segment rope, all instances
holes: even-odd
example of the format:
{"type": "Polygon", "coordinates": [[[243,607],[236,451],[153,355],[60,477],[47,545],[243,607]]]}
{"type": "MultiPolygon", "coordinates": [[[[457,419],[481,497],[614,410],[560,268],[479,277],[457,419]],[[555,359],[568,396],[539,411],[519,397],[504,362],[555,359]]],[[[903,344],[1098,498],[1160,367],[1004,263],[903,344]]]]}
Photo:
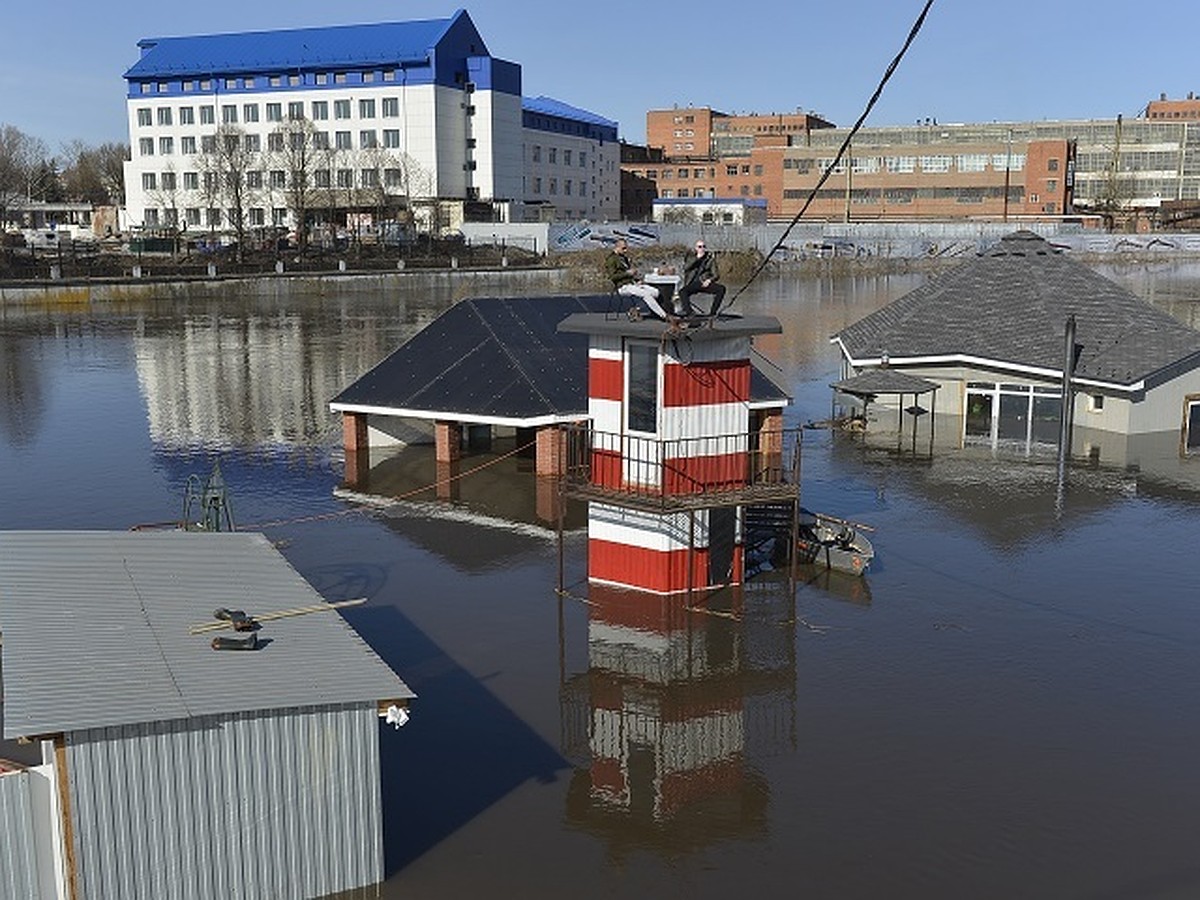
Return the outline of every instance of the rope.
{"type": "Polygon", "coordinates": [[[724,308],[730,308],[767,265],[774,254],[782,248],[787,238],[815,199],[818,192],[836,168],[849,148],[854,137],[864,123],[902,59],[920,31],[927,15],[933,4],[933,0],[926,0],[923,9],[915,21],[901,49],[890,63],[863,111],[843,141],[835,157],[810,192],[802,207],[790,222],[776,243],[755,268],[745,284],[736,291],[724,308]]]}

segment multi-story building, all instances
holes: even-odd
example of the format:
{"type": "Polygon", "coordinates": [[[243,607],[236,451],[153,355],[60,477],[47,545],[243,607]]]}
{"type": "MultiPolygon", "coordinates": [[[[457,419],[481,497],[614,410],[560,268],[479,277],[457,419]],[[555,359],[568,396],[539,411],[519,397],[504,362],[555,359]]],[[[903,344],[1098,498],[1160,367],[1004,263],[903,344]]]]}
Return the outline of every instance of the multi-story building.
{"type": "Polygon", "coordinates": [[[547,97],[524,99],[524,195],[527,218],[609,220],[620,216],[620,151],[617,122],[547,97]]]}
{"type": "Polygon", "coordinates": [[[616,123],[546,98],[522,102],[520,65],[492,57],[466,11],[446,19],[142,40],[142,58],[125,73],[131,153],[125,172],[128,220],[131,225],[240,230],[269,226],[295,228],[300,221],[344,224],[351,213],[389,218],[411,200],[491,201],[496,216],[516,215],[523,201],[557,200],[564,216],[615,216],[618,209],[616,123]],[[539,146],[549,149],[541,168],[531,156],[539,146]]]}
{"type": "Polygon", "coordinates": [[[632,162],[625,164],[626,176],[660,198],[765,198],[771,218],[789,219],[809,202],[806,217],[833,220],[1055,217],[1090,212],[1116,217],[1200,200],[1200,130],[1188,124],[1200,118],[1200,100],[1169,101],[1164,97],[1149,104],[1144,118],[944,125],[930,119],[911,126],[881,126],[860,128],[848,152],[817,188],[849,135],[849,129],[782,122],[778,116],[721,117],[704,109],[648,112],[647,130],[664,150],[663,162],[632,162]],[[680,127],[694,126],[696,149],[707,133],[712,152],[703,157],[674,151],[674,133],[662,136],[664,114],[681,118],[680,127]]]}

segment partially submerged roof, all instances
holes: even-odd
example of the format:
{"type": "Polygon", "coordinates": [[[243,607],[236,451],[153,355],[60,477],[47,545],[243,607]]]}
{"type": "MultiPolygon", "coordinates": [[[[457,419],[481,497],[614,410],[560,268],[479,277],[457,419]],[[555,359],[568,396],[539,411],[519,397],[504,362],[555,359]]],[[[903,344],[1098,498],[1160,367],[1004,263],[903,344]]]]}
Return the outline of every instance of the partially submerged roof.
{"type": "MultiPolygon", "coordinates": [[[[576,313],[594,314],[592,321],[605,321],[604,312],[616,308],[613,295],[467,299],[458,303],[331,400],[331,410],[472,423],[532,427],[583,420],[588,416],[587,377],[588,334],[559,329],[559,324],[576,313]]],[[[789,401],[786,391],[754,365],[751,382],[751,406],[783,406],[789,401]]],[[[653,319],[634,324],[615,314],[609,318],[614,328],[661,335],[664,324],[653,319]]]]}
{"type": "Polygon", "coordinates": [[[948,271],[834,335],[846,358],[857,367],[880,365],[886,358],[891,364],[960,363],[986,366],[1046,377],[1061,377],[1064,354],[1064,333],[1067,316],[1075,316],[1078,354],[1074,376],[1082,382],[1128,389],[1154,386],[1146,383],[1178,363],[1187,368],[1200,364],[1200,334],[1079,262],[1068,257],[1031,232],[1020,231],[1006,237],[983,254],[948,271]]]}
{"type": "Polygon", "coordinates": [[[192,635],[188,626],[213,621],[213,611],[226,606],[257,614],[312,605],[323,600],[261,534],[168,532],[29,532],[0,532],[0,631],[3,635],[4,708],[3,737],[34,736],[86,729],[255,711],[408,699],[415,695],[336,612],[323,612],[266,622],[258,633],[263,646],[254,651],[215,651],[210,646],[214,635],[238,636],[229,631],[192,635]]]}

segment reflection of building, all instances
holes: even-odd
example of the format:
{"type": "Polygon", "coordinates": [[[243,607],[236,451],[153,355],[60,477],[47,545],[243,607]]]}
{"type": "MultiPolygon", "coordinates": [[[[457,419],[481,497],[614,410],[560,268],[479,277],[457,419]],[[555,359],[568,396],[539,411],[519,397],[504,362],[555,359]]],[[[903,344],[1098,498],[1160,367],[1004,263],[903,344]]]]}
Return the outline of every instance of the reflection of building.
{"type": "MultiPolygon", "coordinates": [[[[934,412],[956,421],[951,433],[967,442],[1031,445],[1057,443],[1062,405],[1064,368],[1072,369],[1072,418],[1077,429],[1122,435],[1175,431],[1181,450],[1200,449],[1200,334],[1057,250],[1031,232],[1016,232],[979,257],[953,269],[846,328],[832,338],[841,347],[846,375],[886,368],[917,376],[938,386],[934,412]],[[1068,321],[1075,337],[1068,368],[1066,348],[1068,321]]],[[[880,396],[873,406],[886,408],[889,398],[880,396]]]]}
{"type": "Polygon", "coordinates": [[[567,753],[586,764],[577,770],[568,800],[568,816],[586,828],[607,834],[614,842],[671,849],[697,849],[719,838],[761,834],[765,826],[766,785],[749,764],[750,754],[768,755],[795,742],[795,629],[778,627],[789,616],[786,590],[774,592],[775,607],[760,594],[729,596],[729,608],[710,606],[707,613],[688,608],[686,596],[658,597],[594,585],[589,592],[588,671],[564,679],[562,698],[567,753]]]}

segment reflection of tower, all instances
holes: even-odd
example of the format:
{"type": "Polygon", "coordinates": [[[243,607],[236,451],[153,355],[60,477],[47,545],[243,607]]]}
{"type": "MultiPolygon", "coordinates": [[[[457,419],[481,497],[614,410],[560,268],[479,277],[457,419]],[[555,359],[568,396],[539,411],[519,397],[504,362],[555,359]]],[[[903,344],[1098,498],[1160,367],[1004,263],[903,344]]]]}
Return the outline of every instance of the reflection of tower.
{"type": "Polygon", "coordinates": [[[783,435],[778,414],[764,416],[751,412],[751,337],[756,334],[780,332],[779,322],[769,317],[724,318],[705,327],[664,333],[662,322],[631,322],[598,314],[573,314],[558,328],[589,335],[588,391],[590,426],[574,430],[568,442],[567,491],[589,500],[589,582],[665,594],[736,584],[743,580],[742,507],[747,503],[797,499],[796,479],[785,482],[782,461],[783,435]]]}
{"type": "Polygon", "coordinates": [[[741,591],[725,593],[727,608],[701,612],[687,605],[686,595],[654,596],[595,584],[589,591],[588,672],[562,679],[566,751],[588,762],[576,770],[568,802],[568,818],[611,837],[615,843],[648,845],[666,849],[692,849],[722,837],[760,834],[764,827],[766,785],[747,762],[751,750],[764,755],[794,743],[795,682],[794,627],[787,619],[788,592],[774,590],[774,605],[758,603],[759,594],[748,594],[761,615],[748,615],[741,591]]]}

